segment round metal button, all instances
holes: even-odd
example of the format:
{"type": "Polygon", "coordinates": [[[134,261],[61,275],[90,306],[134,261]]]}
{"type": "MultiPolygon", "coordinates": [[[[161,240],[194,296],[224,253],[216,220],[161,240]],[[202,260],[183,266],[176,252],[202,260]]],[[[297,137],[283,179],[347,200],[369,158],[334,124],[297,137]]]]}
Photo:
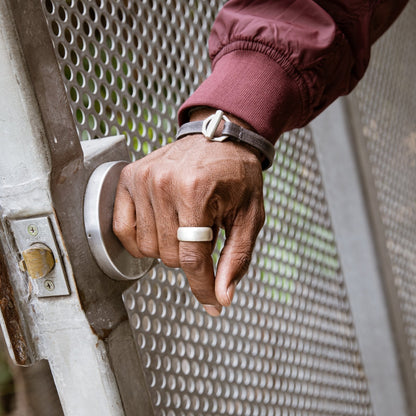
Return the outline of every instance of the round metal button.
{"type": "Polygon", "coordinates": [[[92,174],[88,182],[85,194],[84,203],[84,219],[85,229],[90,249],[98,265],[103,272],[112,279],[121,280],[134,280],[139,278],[149,271],[156,262],[156,260],[151,258],[136,258],[130,255],[125,249],[112,231],[112,222],[114,203],[117,186],[122,169],[129,163],[122,161],[114,161],[105,163],[97,167],[92,174]]]}

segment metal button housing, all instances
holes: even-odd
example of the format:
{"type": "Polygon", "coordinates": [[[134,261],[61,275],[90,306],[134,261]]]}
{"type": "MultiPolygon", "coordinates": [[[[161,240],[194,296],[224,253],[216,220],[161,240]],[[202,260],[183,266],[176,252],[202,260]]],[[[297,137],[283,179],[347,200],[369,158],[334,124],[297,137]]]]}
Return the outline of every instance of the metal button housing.
{"type": "Polygon", "coordinates": [[[116,191],[121,171],[128,163],[124,161],[106,162],[96,168],[91,176],[87,185],[84,202],[84,221],[86,233],[91,251],[98,265],[105,274],[111,278],[117,280],[134,280],[143,276],[154,264],[156,260],[149,258],[136,258],[130,255],[125,249],[112,231],[112,224],[113,210],[116,191]]]}

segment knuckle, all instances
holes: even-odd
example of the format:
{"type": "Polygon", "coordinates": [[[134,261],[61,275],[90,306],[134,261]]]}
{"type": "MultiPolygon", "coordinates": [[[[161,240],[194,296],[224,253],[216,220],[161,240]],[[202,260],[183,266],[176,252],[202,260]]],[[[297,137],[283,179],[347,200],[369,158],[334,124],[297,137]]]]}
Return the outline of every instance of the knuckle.
{"type": "Polygon", "coordinates": [[[153,180],[155,185],[157,189],[161,189],[164,190],[169,188],[172,182],[172,175],[169,171],[164,169],[160,169],[155,174],[153,180]]]}
{"type": "Polygon", "coordinates": [[[153,242],[142,242],[138,244],[138,248],[143,257],[149,257],[158,258],[159,256],[159,252],[157,244],[153,242]]]}
{"type": "Polygon", "coordinates": [[[238,269],[244,272],[247,271],[251,263],[251,253],[243,252],[235,254],[234,258],[234,262],[236,263],[238,269]]]}
{"type": "Polygon", "coordinates": [[[180,256],[180,263],[181,267],[189,273],[193,273],[192,274],[200,272],[202,270],[205,259],[205,256],[201,253],[197,251],[186,251],[188,252],[184,253],[180,256]]]}
{"type": "Polygon", "coordinates": [[[179,268],[180,266],[179,262],[176,260],[169,258],[164,258],[162,257],[161,259],[164,265],[170,268],[179,268]]]}
{"type": "Polygon", "coordinates": [[[195,173],[192,175],[187,175],[182,177],[180,181],[180,184],[182,191],[186,195],[196,195],[203,186],[204,180],[204,179],[200,177],[201,176],[195,173]]]}
{"type": "Polygon", "coordinates": [[[130,226],[120,219],[114,217],[113,221],[112,226],[114,234],[118,237],[122,237],[128,233],[131,233],[134,228],[135,227],[130,226]]]}
{"type": "Polygon", "coordinates": [[[169,171],[163,170],[159,170],[153,174],[153,177],[151,178],[150,185],[154,191],[154,195],[159,199],[161,199],[169,203],[171,202],[174,194],[172,191],[173,175],[171,175],[169,171]]]}
{"type": "Polygon", "coordinates": [[[120,182],[124,184],[128,183],[132,180],[133,174],[133,164],[129,164],[123,168],[120,174],[120,182]]]}
{"type": "Polygon", "coordinates": [[[145,163],[141,160],[130,164],[123,168],[120,175],[120,183],[129,184],[133,181],[146,181],[151,174],[151,166],[149,163],[145,163]]]}
{"type": "Polygon", "coordinates": [[[172,268],[176,268],[180,267],[178,256],[172,253],[168,253],[164,252],[166,253],[161,253],[161,259],[164,264],[168,267],[172,268]]]}

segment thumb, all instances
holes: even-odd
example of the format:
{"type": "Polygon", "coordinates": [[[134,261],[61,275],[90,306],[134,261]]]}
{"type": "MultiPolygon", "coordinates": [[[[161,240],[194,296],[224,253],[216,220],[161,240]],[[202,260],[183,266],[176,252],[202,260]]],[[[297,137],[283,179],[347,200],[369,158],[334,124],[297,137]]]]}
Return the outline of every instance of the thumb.
{"type": "Polygon", "coordinates": [[[236,287],[239,282],[247,272],[250,265],[252,254],[257,236],[264,222],[264,209],[255,210],[255,215],[245,215],[240,221],[236,221],[231,226],[229,230],[226,229],[226,241],[219,260],[217,270],[215,281],[215,294],[219,303],[224,306],[229,306],[232,301],[236,287]]]}

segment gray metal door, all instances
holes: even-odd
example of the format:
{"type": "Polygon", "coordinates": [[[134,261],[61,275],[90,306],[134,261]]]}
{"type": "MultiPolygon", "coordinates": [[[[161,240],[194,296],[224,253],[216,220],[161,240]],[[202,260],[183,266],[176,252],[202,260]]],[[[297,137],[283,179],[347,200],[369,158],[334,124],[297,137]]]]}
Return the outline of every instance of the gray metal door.
{"type": "MultiPolygon", "coordinates": [[[[257,242],[248,276],[241,282],[234,303],[219,319],[206,315],[193,297],[183,273],[160,263],[137,283],[116,282],[105,276],[91,255],[82,223],[84,189],[91,171],[103,161],[125,159],[134,160],[173,140],[176,130],[175,115],[179,105],[208,73],[207,36],[220,2],[42,0],[38,2],[19,0],[2,4],[2,62],[10,62],[7,81],[1,84],[16,96],[11,116],[7,116],[8,136],[2,136],[0,206],[3,248],[22,337],[27,352],[19,359],[19,347],[6,316],[3,330],[9,335],[11,350],[21,365],[45,358],[49,360],[66,415],[197,415],[368,415],[373,414],[369,385],[364,370],[346,286],[338,246],[330,215],[331,197],[324,194],[327,177],[320,167],[323,159],[333,156],[317,153],[315,136],[320,124],[284,134],[280,140],[274,167],[264,175],[267,220],[257,242]],[[47,275],[35,280],[17,267],[26,245],[37,241],[32,228],[47,228],[48,246],[55,244],[55,255],[62,267],[61,293],[51,296],[47,275]],[[107,141],[89,140],[107,136],[118,136],[107,141]],[[17,164],[27,166],[16,175],[17,164]]],[[[385,350],[382,355],[388,369],[394,369],[389,385],[397,385],[398,374],[395,353],[385,350]]],[[[388,409],[399,414],[404,410],[400,389],[391,388],[395,402],[388,409]]],[[[220,238],[213,258],[217,258],[222,243],[220,238]]],[[[376,409],[382,409],[382,399],[377,398],[376,409]]],[[[383,320],[388,340],[390,326],[383,320]]],[[[9,105],[2,102],[2,115],[9,105]]]]}

